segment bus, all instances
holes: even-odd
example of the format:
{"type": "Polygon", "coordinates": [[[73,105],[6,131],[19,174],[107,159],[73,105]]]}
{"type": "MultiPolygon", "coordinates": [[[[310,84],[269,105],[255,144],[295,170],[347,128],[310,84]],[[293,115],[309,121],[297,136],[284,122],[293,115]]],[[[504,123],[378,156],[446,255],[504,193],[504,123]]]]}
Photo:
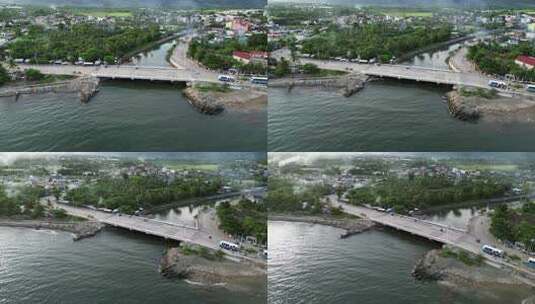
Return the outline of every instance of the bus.
{"type": "Polygon", "coordinates": [[[484,245],[483,247],[482,245],[482,250],[484,253],[498,257],[503,257],[504,255],[504,251],[493,247],[489,245],[484,245]]]}
{"type": "Polygon", "coordinates": [[[527,85],[526,90],[529,92],[535,92],[535,85],[527,85]]]}
{"type": "Polygon", "coordinates": [[[534,268],[535,268],[535,258],[529,258],[527,264],[529,267],[534,268]]]}
{"type": "Polygon", "coordinates": [[[258,84],[267,85],[268,83],[268,78],[266,77],[260,77],[254,76],[250,78],[250,82],[254,84],[258,84]]]}
{"type": "Polygon", "coordinates": [[[490,80],[488,84],[490,87],[497,88],[506,88],[507,86],[507,84],[505,82],[496,80],[490,80]]]}
{"type": "Polygon", "coordinates": [[[239,251],[239,245],[237,245],[237,244],[225,241],[220,241],[219,246],[220,248],[233,251],[239,251]]]}
{"type": "Polygon", "coordinates": [[[226,75],[219,75],[218,78],[219,81],[226,82],[233,82],[235,81],[234,77],[226,75]]]}

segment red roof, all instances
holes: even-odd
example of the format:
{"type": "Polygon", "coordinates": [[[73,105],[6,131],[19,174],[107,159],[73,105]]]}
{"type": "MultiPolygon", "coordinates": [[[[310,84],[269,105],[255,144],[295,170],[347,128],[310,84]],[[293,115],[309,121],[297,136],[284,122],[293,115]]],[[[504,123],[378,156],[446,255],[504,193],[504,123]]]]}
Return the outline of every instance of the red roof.
{"type": "Polygon", "coordinates": [[[534,66],[535,66],[535,57],[522,55],[516,58],[516,60],[521,62],[527,65],[534,66]]]}
{"type": "Polygon", "coordinates": [[[236,57],[249,60],[252,58],[267,58],[268,56],[268,52],[260,51],[244,52],[246,51],[233,51],[233,56],[236,57]]]}

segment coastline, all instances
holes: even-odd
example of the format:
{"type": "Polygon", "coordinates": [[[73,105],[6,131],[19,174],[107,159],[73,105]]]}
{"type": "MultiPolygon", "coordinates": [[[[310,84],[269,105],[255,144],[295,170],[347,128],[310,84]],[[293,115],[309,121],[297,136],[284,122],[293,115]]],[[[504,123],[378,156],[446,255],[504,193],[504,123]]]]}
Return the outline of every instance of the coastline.
{"type": "Polygon", "coordinates": [[[25,228],[40,230],[41,229],[55,230],[60,231],[69,232],[73,234],[73,240],[76,241],[94,236],[102,230],[105,226],[104,224],[94,221],[82,221],[78,222],[50,220],[49,221],[41,220],[27,220],[5,219],[0,219],[0,226],[4,227],[25,228]]]}
{"type": "Polygon", "coordinates": [[[270,80],[269,87],[287,88],[290,90],[296,87],[307,87],[320,88],[326,90],[331,89],[338,90],[338,93],[345,97],[349,97],[356,93],[360,92],[371,78],[362,74],[351,74],[349,75],[322,77],[305,77],[307,76],[292,78],[288,77],[270,80]]]}
{"type": "Polygon", "coordinates": [[[220,90],[212,89],[203,90],[197,87],[193,86],[185,89],[183,92],[189,103],[200,112],[209,115],[216,115],[221,113],[226,110],[245,111],[259,111],[267,107],[267,101],[268,97],[267,92],[259,89],[245,88],[238,90],[229,88],[220,90]]]}
{"type": "Polygon", "coordinates": [[[356,218],[338,218],[317,216],[299,215],[294,215],[270,214],[268,217],[268,221],[274,221],[297,222],[315,224],[321,225],[328,226],[345,230],[345,232],[339,236],[342,238],[346,238],[353,235],[361,233],[376,227],[376,224],[371,221],[366,219],[356,218]]]}

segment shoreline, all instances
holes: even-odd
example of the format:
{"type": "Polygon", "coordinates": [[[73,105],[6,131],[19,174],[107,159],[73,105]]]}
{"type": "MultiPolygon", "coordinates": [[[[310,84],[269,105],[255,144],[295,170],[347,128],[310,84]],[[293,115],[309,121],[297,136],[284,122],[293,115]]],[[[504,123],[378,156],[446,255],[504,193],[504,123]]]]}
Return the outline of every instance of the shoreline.
{"type": "Polygon", "coordinates": [[[360,218],[337,218],[317,216],[299,215],[284,215],[281,214],[277,215],[268,215],[268,221],[275,221],[294,222],[307,223],[328,226],[344,230],[345,232],[339,236],[341,239],[346,238],[351,236],[357,234],[367,231],[377,226],[378,225],[369,220],[360,218]]]}
{"type": "Polygon", "coordinates": [[[96,77],[88,76],[83,77],[77,77],[70,80],[64,80],[48,83],[17,86],[7,86],[0,88],[0,98],[14,97],[14,101],[18,101],[20,95],[33,95],[49,93],[69,93],[78,92],[81,103],[86,103],[90,101],[90,99],[98,93],[100,89],[100,79],[96,77]]]}
{"type": "Polygon", "coordinates": [[[307,87],[320,88],[325,90],[334,89],[339,91],[337,92],[345,97],[349,97],[359,92],[364,89],[366,84],[372,79],[364,74],[350,74],[348,75],[322,77],[298,77],[296,78],[288,77],[270,80],[269,87],[280,88],[287,88],[291,90],[295,87],[307,87]]]}
{"type": "Polygon", "coordinates": [[[250,88],[244,88],[240,90],[237,90],[229,88],[218,91],[214,89],[208,89],[204,90],[194,86],[192,86],[185,89],[183,93],[189,103],[201,113],[209,115],[217,115],[227,110],[244,111],[259,111],[266,109],[268,96],[266,91],[250,88]]]}
{"type": "Polygon", "coordinates": [[[100,232],[105,226],[104,224],[94,221],[82,221],[78,222],[50,220],[51,221],[39,220],[27,220],[5,219],[0,219],[0,227],[26,228],[38,230],[43,229],[53,230],[58,231],[69,232],[73,234],[73,240],[77,241],[94,236],[100,232]]]}

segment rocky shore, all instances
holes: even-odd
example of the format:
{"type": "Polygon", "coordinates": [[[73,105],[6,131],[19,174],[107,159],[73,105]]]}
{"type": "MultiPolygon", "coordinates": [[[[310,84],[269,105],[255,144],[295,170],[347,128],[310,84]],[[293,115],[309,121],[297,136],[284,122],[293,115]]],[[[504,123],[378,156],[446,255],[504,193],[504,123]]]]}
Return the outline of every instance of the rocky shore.
{"type": "Polygon", "coordinates": [[[335,218],[331,217],[290,215],[269,215],[269,220],[276,221],[296,222],[300,222],[316,224],[329,226],[345,230],[345,232],[339,236],[342,238],[346,238],[352,235],[360,233],[368,230],[376,226],[376,224],[370,220],[357,218],[335,218]]]}
{"type": "Polygon", "coordinates": [[[18,220],[7,219],[3,220],[0,220],[0,226],[9,227],[29,228],[38,230],[41,229],[56,230],[68,232],[72,233],[75,241],[94,236],[103,229],[105,225],[101,223],[93,221],[72,222],[52,221],[23,220],[18,220]]]}
{"type": "Polygon", "coordinates": [[[92,97],[99,91],[100,81],[97,77],[81,77],[70,80],[51,83],[20,86],[7,86],[4,88],[0,89],[0,97],[14,97],[16,102],[22,94],[31,95],[49,93],[56,93],[77,92],[79,93],[80,101],[84,103],[89,102],[92,97]]]}
{"type": "MultiPolygon", "coordinates": [[[[469,265],[455,257],[444,255],[441,251],[445,249],[435,249],[426,253],[416,265],[411,273],[417,280],[424,280],[441,281],[453,286],[470,286],[475,288],[501,285],[506,286],[521,285],[525,284],[525,281],[506,270],[490,266],[483,262],[481,264],[469,265]]],[[[467,256],[473,259],[477,258],[473,254],[467,253],[467,256]]],[[[456,250],[447,247],[450,251],[456,250]]]]}
{"type": "Polygon", "coordinates": [[[461,93],[460,90],[454,90],[447,94],[448,107],[451,115],[461,120],[470,121],[476,121],[483,118],[489,120],[493,120],[509,122],[511,121],[528,122],[535,122],[535,100],[526,96],[509,97],[497,95],[492,97],[482,96],[461,93]]]}
{"type": "Polygon", "coordinates": [[[261,265],[248,261],[237,262],[226,259],[223,257],[215,258],[215,252],[207,253],[213,258],[208,258],[200,254],[193,253],[187,254],[182,248],[175,247],[167,249],[160,262],[160,272],[164,277],[186,280],[202,285],[211,286],[223,286],[231,288],[237,280],[262,277],[267,274],[265,264],[261,265]]]}
{"type": "Polygon", "coordinates": [[[346,97],[349,97],[362,90],[369,79],[369,76],[358,74],[347,75],[334,77],[300,78],[285,78],[270,80],[269,87],[279,87],[291,89],[294,87],[309,87],[338,90],[340,94],[346,97]]]}
{"type": "Polygon", "coordinates": [[[266,108],[267,104],[267,93],[265,90],[249,88],[243,88],[240,90],[234,89],[220,90],[222,91],[212,90],[204,90],[194,86],[187,88],[183,92],[189,103],[201,113],[209,115],[216,115],[221,113],[226,110],[249,111],[261,110],[266,108]]]}

